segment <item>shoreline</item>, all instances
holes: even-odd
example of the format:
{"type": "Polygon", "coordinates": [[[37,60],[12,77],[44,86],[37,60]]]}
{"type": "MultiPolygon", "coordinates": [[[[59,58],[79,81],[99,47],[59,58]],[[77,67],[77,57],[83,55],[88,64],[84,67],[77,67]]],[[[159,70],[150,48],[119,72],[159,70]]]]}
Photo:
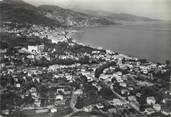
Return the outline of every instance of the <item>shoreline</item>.
{"type": "MultiPolygon", "coordinates": [[[[158,63],[163,64],[165,63],[151,61],[149,59],[145,58],[141,58],[130,55],[122,53],[121,52],[109,49],[105,49],[105,48],[98,46],[100,47],[93,47],[92,45],[88,45],[84,43],[80,42],[79,42],[75,39],[71,38],[78,44],[82,44],[81,45],[90,47],[94,49],[99,49],[107,51],[111,51],[117,53],[118,53],[118,55],[128,58],[140,60],[142,59],[146,59],[148,61],[146,62],[152,63],[156,63],[154,64],[158,63]]],[[[80,31],[82,32],[75,32],[78,33],[84,33],[84,31],[80,31]]],[[[74,35],[75,35],[75,34],[74,33],[74,35]]]]}
{"type": "MultiPolygon", "coordinates": [[[[137,55],[138,56],[129,54],[128,55],[125,51],[125,53],[115,50],[108,48],[106,48],[102,46],[97,46],[99,45],[94,46],[90,43],[87,43],[81,40],[84,40],[82,39],[82,35],[85,35],[83,34],[87,31],[85,30],[92,29],[106,28],[110,27],[109,28],[113,26],[119,26],[117,25],[108,25],[110,26],[106,26],[92,27],[80,28],[80,29],[76,31],[78,32],[75,32],[71,35],[72,39],[76,41],[77,43],[84,44],[86,46],[93,47],[91,48],[96,48],[100,47],[104,49],[105,50],[110,50],[116,52],[117,52],[124,55],[129,57],[141,59],[145,59],[150,62],[154,63],[165,64],[165,61],[168,60],[170,61],[170,59],[166,59],[161,61],[151,60],[150,58],[146,57],[141,57],[137,55]]],[[[120,26],[123,25],[122,23],[120,26]]]]}
{"type": "MultiPolygon", "coordinates": [[[[138,59],[139,60],[143,58],[141,58],[130,55],[122,53],[118,51],[104,48],[100,46],[98,47],[93,47],[92,45],[83,43],[84,42],[78,42],[78,40],[73,38],[73,34],[74,36],[78,36],[78,34],[77,33],[81,34],[81,36],[83,32],[84,33],[86,32],[82,30],[79,31],[78,29],[78,32],[75,32],[71,35],[73,41],[74,40],[76,43],[86,46],[96,49],[102,48],[100,49],[105,50],[110,50],[108,51],[116,52],[120,55],[126,56],[126,57],[138,59]]],[[[153,63],[158,63],[160,62],[158,62],[150,61],[149,59],[145,58],[143,59],[146,59],[148,62],[153,63]]],[[[162,64],[164,63],[160,63],[161,64],[162,64]]],[[[94,28],[95,28],[95,27],[94,26],[94,28]]],[[[97,28],[97,27],[96,26],[96,28],[97,28]]],[[[88,28],[87,27],[87,29],[88,29],[88,28]]],[[[79,39],[80,39],[80,38],[79,37],[79,39]]]]}

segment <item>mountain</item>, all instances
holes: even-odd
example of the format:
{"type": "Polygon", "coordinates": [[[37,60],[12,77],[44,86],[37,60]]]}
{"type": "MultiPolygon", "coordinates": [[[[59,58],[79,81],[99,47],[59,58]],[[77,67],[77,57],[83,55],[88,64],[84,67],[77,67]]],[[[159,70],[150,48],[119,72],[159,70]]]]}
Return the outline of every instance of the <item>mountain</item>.
{"type": "Polygon", "coordinates": [[[0,17],[1,21],[8,21],[21,23],[25,23],[41,25],[52,26],[70,26],[83,27],[92,26],[109,25],[114,24],[113,22],[106,19],[102,17],[97,17],[89,15],[82,13],[76,12],[68,9],[64,9],[60,7],[56,6],[45,5],[43,6],[37,7],[27,3],[21,0],[2,0],[4,1],[0,1],[1,14],[0,17]]]}
{"type": "Polygon", "coordinates": [[[18,23],[25,23],[41,25],[52,26],[60,26],[60,23],[58,21],[54,20],[51,19],[44,16],[42,11],[36,7],[25,2],[21,0],[2,0],[4,1],[0,1],[0,5],[1,13],[0,17],[1,21],[9,21],[15,23],[15,22],[18,23]]]}
{"type": "Polygon", "coordinates": [[[93,26],[108,25],[115,24],[112,21],[108,20],[103,17],[88,15],[84,13],[77,12],[72,10],[62,8],[58,6],[48,5],[43,5],[39,6],[39,8],[44,11],[45,15],[44,13],[45,16],[54,20],[57,20],[58,21],[65,26],[71,26],[82,27],[93,26]]]}
{"type": "Polygon", "coordinates": [[[113,21],[127,21],[131,22],[138,21],[143,21],[141,22],[145,21],[143,22],[148,21],[158,21],[155,19],[148,18],[146,17],[138,16],[130,14],[122,13],[116,14],[118,13],[114,13],[106,17],[109,19],[113,21]]]}
{"type": "Polygon", "coordinates": [[[104,17],[109,20],[115,22],[125,22],[123,21],[128,22],[141,21],[139,22],[144,21],[158,21],[157,19],[153,19],[145,17],[139,16],[134,15],[125,13],[114,13],[106,11],[101,11],[89,10],[85,10],[75,9],[75,11],[81,11],[79,12],[85,13],[91,15],[104,17]]]}

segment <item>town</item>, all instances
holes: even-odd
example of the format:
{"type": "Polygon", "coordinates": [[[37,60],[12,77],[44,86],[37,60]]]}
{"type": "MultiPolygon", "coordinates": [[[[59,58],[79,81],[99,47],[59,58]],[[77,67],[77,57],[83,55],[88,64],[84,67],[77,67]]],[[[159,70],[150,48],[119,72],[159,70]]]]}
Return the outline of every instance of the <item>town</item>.
{"type": "Polygon", "coordinates": [[[1,72],[0,75],[1,80],[0,85],[1,109],[1,113],[0,117],[24,117],[22,116],[35,117],[39,116],[44,117],[68,117],[86,115],[86,113],[102,117],[107,116],[111,117],[115,116],[120,117],[149,117],[147,116],[167,117],[171,116],[171,70],[170,61],[166,61],[166,64],[154,63],[145,59],[141,59],[129,56],[116,52],[110,50],[106,50],[102,48],[95,48],[82,44],[76,42],[72,37],[73,34],[79,30],[60,28],[46,27],[38,25],[22,24],[9,22],[5,22],[3,27],[1,30],[1,36],[0,61],[1,59],[0,68],[1,72]]]}

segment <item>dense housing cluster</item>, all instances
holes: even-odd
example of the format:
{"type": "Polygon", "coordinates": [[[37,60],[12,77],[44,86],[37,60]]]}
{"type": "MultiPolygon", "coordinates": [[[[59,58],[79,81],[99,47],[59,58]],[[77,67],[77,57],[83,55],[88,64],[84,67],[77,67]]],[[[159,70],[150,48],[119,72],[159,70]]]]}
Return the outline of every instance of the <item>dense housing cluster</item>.
{"type": "Polygon", "coordinates": [[[32,26],[28,24],[13,24],[9,22],[4,23],[5,27],[0,32],[2,36],[0,52],[0,61],[1,59],[0,68],[1,72],[0,73],[0,88],[1,104],[1,116],[36,116],[36,115],[53,117],[57,116],[73,116],[79,112],[94,113],[98,113],[105,116],[111,115],[112,116],[119,116],[124,117],[126,116],[135,117],[152,115],[157,116],[171,116],[171,92],[170,88],[171,78],[171,68],[168,60],[165,64],[148,62],[146,59],[139,59],[108,50],[94,48],[78,43],[71,38],[71,36],[76,30],[71,29],[46,27],[35,25],[32,26]]]}

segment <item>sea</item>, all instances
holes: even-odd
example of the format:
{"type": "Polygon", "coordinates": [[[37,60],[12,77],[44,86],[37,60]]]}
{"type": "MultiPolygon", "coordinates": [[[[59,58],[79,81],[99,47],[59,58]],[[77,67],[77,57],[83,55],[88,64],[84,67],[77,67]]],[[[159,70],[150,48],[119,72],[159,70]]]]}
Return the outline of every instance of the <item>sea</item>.
{"type": "Polygon", "coordinates": [[[92,28],[87,28],[81,29],[82,31],[73,35],[73,39],[81,43],[83,43],[92,47],[101,47],[105,49],[109,49],[120,53],[139,58],[143,59],[147,59],[152,62],[165,63],[166,59],[171,61],[171,23],[161,22],[147,22],[143,23],[131,22],[132,23],[127,23],[109,26],[92,28]]]}

